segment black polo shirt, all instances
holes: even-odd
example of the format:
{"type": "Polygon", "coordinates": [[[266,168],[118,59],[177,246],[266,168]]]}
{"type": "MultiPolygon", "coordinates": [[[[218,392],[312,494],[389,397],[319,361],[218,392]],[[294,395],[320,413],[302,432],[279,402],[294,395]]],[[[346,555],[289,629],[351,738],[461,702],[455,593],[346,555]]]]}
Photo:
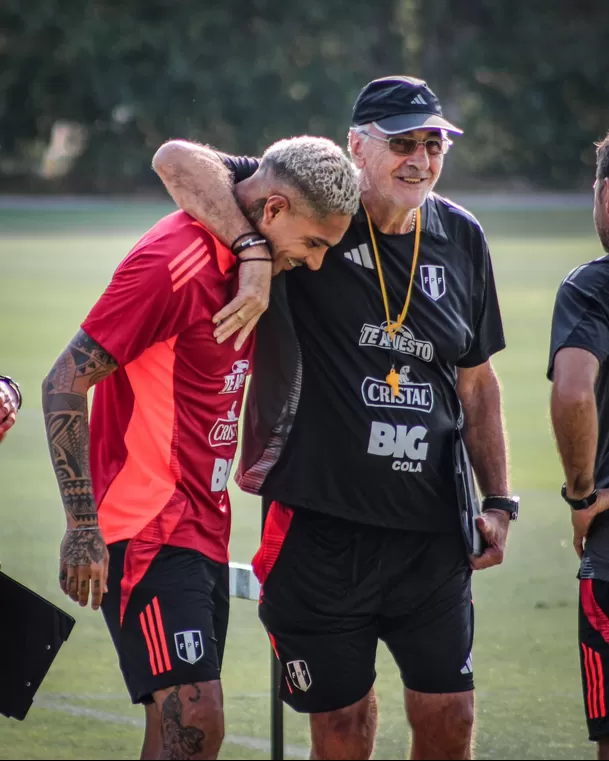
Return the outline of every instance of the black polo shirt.
{"type": "MultiPolygon", "coordinates": [[[[361,523],[399,529],[445,532],[459,531],[454,462],[454,434],[461,425],[461,408],[456,392],[456,368],[480,366],[505,345],[489,251],[481,227],[471,213],[433,193],[422,206],[422,236],[408,318],[392,342],[384,330],[386,318],[366,216],[362,207],[339,245],[330,249],[318,273],[303,267],[274,278],[270,308],[258,324],[253,375],[246,407],[242,456],[238,481],[243,488],[296,507],[302,507],[361,523]],[[385,380],[393,361],[400,376],[400,394],[395,398],[385,380]]],[[[376,231],[392,320],[402,311],[411,272],[415,234],[387,235],[376,231]]],[[[239,160],[229,164],[239,182],[257,167],[254,161],[239,160]]]]}

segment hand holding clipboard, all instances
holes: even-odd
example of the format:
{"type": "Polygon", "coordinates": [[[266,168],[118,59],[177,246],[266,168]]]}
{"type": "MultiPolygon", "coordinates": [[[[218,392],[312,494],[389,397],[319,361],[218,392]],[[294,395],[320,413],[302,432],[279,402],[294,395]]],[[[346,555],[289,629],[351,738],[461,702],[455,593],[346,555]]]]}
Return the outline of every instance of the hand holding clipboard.
{"type": "Polygon", "coordinates": [[[503,511],[491,510],[482,514],[474,480],[472,466],[460,431],[456,431],[455,442],[455,470],[457,485],[457,492],[461,516],[461,524],[467,552],[473,570],[482,570],[502,563],[506,544],[510,520],[509,514],[503,511]]]}

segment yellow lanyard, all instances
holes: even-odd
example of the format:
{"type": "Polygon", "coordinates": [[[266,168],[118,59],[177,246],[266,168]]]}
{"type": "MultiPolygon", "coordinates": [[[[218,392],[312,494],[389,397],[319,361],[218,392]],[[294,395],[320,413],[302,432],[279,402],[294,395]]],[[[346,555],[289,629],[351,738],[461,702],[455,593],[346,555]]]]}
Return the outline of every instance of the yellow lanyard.
{"type": "MultiPolygon", "coordinates": [[[[376,263],[387,323],[385,330],[392,341],[405,320],[409,309],[419,252],[421,229],[421,209],[416,209],[416,226],[414,252],[407,294],[403,308],[396,321],[392,322],[390,316],[388,299],[376,237],[370,216],[365,208],[376,263]]],[[[392,363],[391,369],[385,380],[392,389],[393,396],[397,397],[399,393],[399,376],[392,363]]]]}

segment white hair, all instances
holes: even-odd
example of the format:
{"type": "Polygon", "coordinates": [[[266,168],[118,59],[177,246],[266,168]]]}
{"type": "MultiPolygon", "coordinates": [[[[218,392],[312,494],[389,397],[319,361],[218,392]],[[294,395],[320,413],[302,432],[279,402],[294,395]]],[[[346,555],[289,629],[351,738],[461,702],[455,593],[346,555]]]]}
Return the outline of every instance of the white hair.
{"type": "Polygon", "coordinates": [[[261,162],[261,169],[268,167],[278,178],[295,187],[318,215],[323,218],[331,214],[338,213],[348,215],[356,214],[359,207],[359,189],[355,167],[337,144],[327,138],[305,136],[281,140],[270,146],[263,155],[261,162]]]}
{"type": "Polygon", "coordinates": [[[347,137],[348,151],[350,156],[353,156],[353,153],[350,138],[352,134],[356,134],[360,135],[364,143],[368,142],[370,138],[368,134],[369,128],[374,125],[372,123],[368,124],[360,125],[350,127],[347,137]]]}

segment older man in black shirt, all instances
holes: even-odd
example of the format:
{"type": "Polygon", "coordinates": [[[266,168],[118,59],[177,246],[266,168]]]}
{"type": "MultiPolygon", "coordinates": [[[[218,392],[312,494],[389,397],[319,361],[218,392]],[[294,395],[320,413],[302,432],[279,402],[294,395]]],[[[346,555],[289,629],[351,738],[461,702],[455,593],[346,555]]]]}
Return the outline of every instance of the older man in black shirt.
{"type": "MultiPolygon", "coordinates": [[[[355,105],[349,147],[361,177],[362,205],[342,242],[330,250],[318,274],[298,268],[274,282],[270,307],[258,324],[254,375],[249,399],[239,480],[243,489],[264,495],[272,504],[254,567],[264,587],[260,613],[284,669],[282,698],[296,710],[311,714],[313,758],[367,758],[372,753],[376,729],[375,660],[378,639],[385,641],[399,666],[406,689],[406,713],[412,729],[412,758],[469,758],[474,715],[470,570],[501,563],[510,521],[517,513],[517,500],[510,499],[499,385],[489,359],[505,345],[488,248],[481,227],[470,213],[433,192],[450,142],[447,135],[461,132],[444,118],[437,98],[422,80],[396,76],[373,81],[362,90],[355,105]],[[471,474],[464,441],[485,499],[477,526],[487,546],[479,556],[468,560],[461,527],[471,521],[471,474]]],[[[230,158],[202,146],[176,142],[161,148],[153,163],[176,201],[228,243],[246,230],[223,188],[231,176],[237,183],[255,171],[257,160],[230,158]]],[[[249,330],[258,308],[239,295],[218,331],[221,341],[242,324],[249,330]]],[[[255,263],[242,270],[243,280],[253,279],[255,263]]]]}

